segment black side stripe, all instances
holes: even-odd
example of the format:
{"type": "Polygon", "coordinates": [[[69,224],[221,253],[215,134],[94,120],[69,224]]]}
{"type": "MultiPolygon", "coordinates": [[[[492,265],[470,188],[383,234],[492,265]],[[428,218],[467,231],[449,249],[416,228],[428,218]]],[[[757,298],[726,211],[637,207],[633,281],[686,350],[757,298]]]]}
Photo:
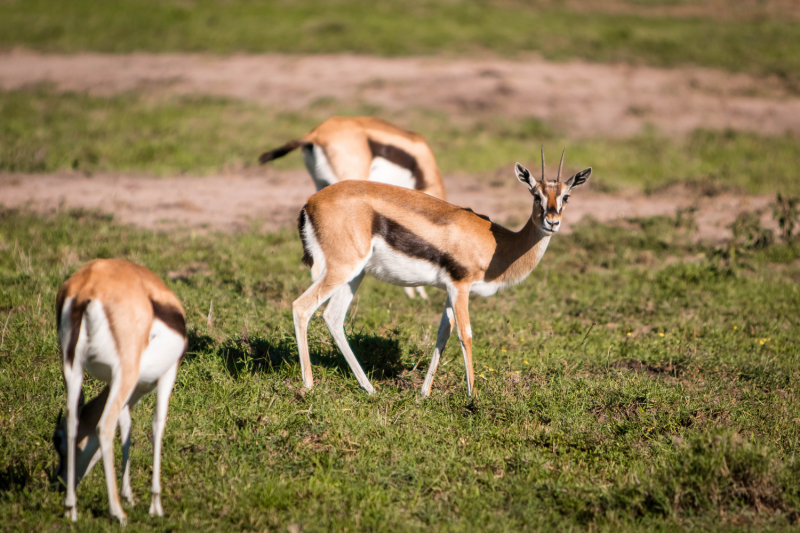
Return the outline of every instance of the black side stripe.
{"type": "Polygon", "coordinates": [[[70,315],[70,333],[69,342],[67,347],[66,360],[69,365],[72,366],[75,356],[75,351],[81,329],[82,319],[87,307],[91,300],[86,300],[82,302],[75,302],[74,300],[70,315]]]}
{"type": "Polygon", "coordinates": [[[426,184],[422,172],[415,157],[403,150],[394,146],[380,143],[368,138],[368,142],[373,158],[381,157],[397,165],[410,171],[415,179],[415,190],[425,190],[426,184]]]}
{"type": "Polygon", "coordinates": [[[302,263],[306,266],[310,268],[313,266],[314,261],[313,257],[310,253],[304,233],[304,229],[307,222],[306,209],[305,204],[298,217],[298,229],[302,244],[303,252],[302,263]]]}
{"type": "Polygon", "coordinates": [[[381,236],[390,247],[409,256],[427,261],[444,269],[454,281],[459,281],[467,277],[467,269],[459,263],[449,254],[438,249],[400,224],[374,211],[372,223],[372,234],[381,236]]]}
{"type": "Polygon", "coordinates": [[[185,318],[182,312],[177,308],[167,304],[163,304],[154,300],[150,300],[152,305],[155,318],[161,320],[166,326],[175,331],[185,338],[186,336],[186,329],[185,318]]]}

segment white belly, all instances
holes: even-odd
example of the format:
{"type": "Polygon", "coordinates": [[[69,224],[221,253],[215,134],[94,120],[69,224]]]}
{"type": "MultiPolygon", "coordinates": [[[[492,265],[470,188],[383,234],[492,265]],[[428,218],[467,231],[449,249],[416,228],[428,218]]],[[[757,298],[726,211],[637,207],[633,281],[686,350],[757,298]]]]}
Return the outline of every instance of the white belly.
{"type": "Polygon", "coordinates": [[[382,157],[375,157],[372,162],[370,169],[369,180],[375,182],[389,184],[411,189],[415,189],[416,185],[416,181],[411,171],[393,163],[382,157]]]}
{"type": "Polygon", "coordinates": [[[365,271],[377,279],[399,286],[432,286],[444,288],[448,279],[446,272],[441,268],[425,260],[413,258],[392,249],[382,238],[376,237],[373,241],[373,252],[366,264],[365,271]]]}
{"type": "Polygon", "coordinates": [[[177,363],[184,351],[184,338],[175,331],[169,328],[157,318],[153,323],[150,334],[150,341],[141,358],[138,382],[140,387],[152,388],[161,376],[171,367],[177,363]]]}

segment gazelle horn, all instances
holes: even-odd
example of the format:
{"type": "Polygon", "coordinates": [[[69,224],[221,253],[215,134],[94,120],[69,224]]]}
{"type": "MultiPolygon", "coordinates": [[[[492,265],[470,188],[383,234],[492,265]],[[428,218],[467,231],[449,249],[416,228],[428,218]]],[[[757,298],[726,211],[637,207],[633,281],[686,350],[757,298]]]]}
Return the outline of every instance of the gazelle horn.
{"type": "Polygon", "coordinates": [[[541,148],[542,168],[542,176],[541,181],[544,182],[545,180],[545,158],[543,148],[543,144],[541,148]]]}
{"type": "Polygon", "coordinates": [[[563,166],[565,152],[565,148],[562,152],[562,155],[558,171],[557,182],[560,182],[560,178],[563,166]]]}

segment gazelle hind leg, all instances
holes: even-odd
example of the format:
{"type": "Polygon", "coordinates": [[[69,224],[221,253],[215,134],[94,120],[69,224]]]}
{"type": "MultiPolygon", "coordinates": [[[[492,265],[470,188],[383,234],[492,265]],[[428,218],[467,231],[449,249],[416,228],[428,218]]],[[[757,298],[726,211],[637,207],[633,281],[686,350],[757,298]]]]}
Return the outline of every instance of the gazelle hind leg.
{"type": "Polygon", "coordinates": [[[169,400],[175,381],[179,362],[174,364],[158,381],[157,390],[156,406],[153,421],[153,451],[154,455],[153,464],[153,476],[151,492],[151,502],[149,513],[152,516],[163,516],[163,510],[161,505],[160,464],[161,448],[163,433],[165,426],[169,400]]]}
{"type": "Polygon", "coordinates": [[[122,508],[117,487],[113,445],[120,413],[126,405],[135,385],[135,377],[138,373],[135,369],[127,368],[118,368],[112,374],[111,382],[109,384],[109,394],[104,410],[97,427],[97,431],[103,463],[109,501],[110,514],[124,524],[127,518],[122,508]],[[129,377],[123,382],[123,376],[129,377]],[[129,376],[134,376],[132,381],[129,376]]]}
{"type": "Polygon", "coordinates": [[[424,398],[429,396],[434,376],[440,360],[441,355],[451,334],[455,318],[449,295],[446,300],[437,336],[436,344],[428,371],[420,393],[424,398]]]}
{"type": "Polygon", "coordinates": [[[374,394],[374,389],[348,344],[344,330],[344,321],[350,304],[364,277],[363,271],[347,284],[341,286],[331,297],[323,316],[327,326],[337,345],[340,349],[361,386],[370,394],[374,394]]]}
{"type": "Polygon", "coordinates": [[[125,499],[131,507],[135,504],[130,483],[130,467],[129,454],[131,442],[131,420],[129,404],[126,404],[120,413],[118,422],[120,430],[121,445],[122,453],[122,467],[123,471],[121,497],[125,499]]]}
{"type": "Polygon", "coordinates": [[[422,299],[427,301],[429,299],[424,287],[422,285],[417,287],[404,287],[404,291],[407,297],[411,299],[415,299],[415,291],[422,299]]]}
{"type": "Polygon", "coordinates": [[[67,459],[66,493],[65,502],[65,516],[73,522],[77,520],[76,491],[76,441],[78,426],[78,413],[83,377],[83,368],[76,361],[71,365],[64,364],[64,377],[67,396],[66,410],[67,448],[68,452],[67,459]]]}
{"type": "Polygon", "coordinates": [[[313,386],[313,377],[311,368],[307,337],[308,324],[315,311],[326,301],[330,298],[339,287],[347,282],[346,277],[337,282],[332,281],[330,273],[326,270],[322,276],[313,283],[292,305],[293,313],[293,318],[300,361],[302,378],[305,387],[310,390],[313,386]]]}

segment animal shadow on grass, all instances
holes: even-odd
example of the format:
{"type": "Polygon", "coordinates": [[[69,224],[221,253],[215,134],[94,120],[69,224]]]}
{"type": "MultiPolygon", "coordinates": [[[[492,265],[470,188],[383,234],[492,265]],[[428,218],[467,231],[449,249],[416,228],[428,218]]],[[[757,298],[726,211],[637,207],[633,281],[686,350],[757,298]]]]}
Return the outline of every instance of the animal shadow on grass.
{"type": "MultiPolygon", "coordinates": [[[[188,341],[187,359],[191,360],[198,353],[216,352],[222,356],[229,374],[236,375],[246,372],[251,374],[276,372],[283,365],[300,365],[297,345],[294,339],[281,339],[276,342],[259,336],[251,336],[245,333],[227,338],[220,342],[195,330],[187,331],[188,341]]],[[[403,352],[399,339],[364,334],[360,332],[348,335],[348,342],[362,367],[372,381],[392,380],[412,366],[403,361],[403,352]]],[[[312,365],[334,369],[344,374],[351,374],[351,369],[336,345],[331,340],[330,344],[310,343],[311,361],[312,365]]]]}
{"type": "Polygon", "coordinates": [[[8,466],[0,472],[0,493],[16,491],[20,491],[25,488],[28,483],[31,479],[31,474],[27,467],[23,464],[18,462],[8,466]]]}

